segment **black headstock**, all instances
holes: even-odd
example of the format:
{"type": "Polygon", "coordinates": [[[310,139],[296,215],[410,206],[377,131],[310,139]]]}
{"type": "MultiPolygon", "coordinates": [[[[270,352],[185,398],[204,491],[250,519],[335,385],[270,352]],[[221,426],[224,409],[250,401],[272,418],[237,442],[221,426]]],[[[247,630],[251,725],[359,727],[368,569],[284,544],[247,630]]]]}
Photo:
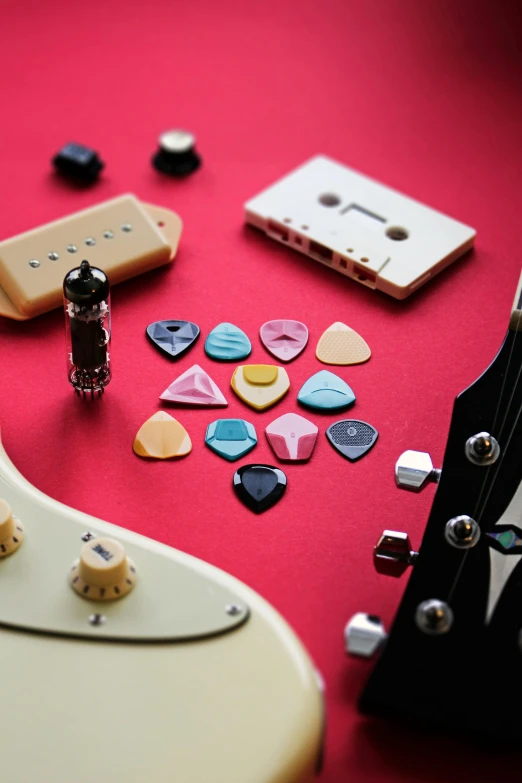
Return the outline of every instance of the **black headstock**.
{"type": "MultiPolygon", "coordinates": [[[[410,552],[409,541],[390,535],[381,539],[374,553],[378,570],[397,576],[410,564],[414,566],[395,621],[359,702],[362,711],[397,717],[488,737],[521,742],[522,720],[512,721],[507,718],[522,701],[522,563],[522,277],[507,335],[497,358],[479,379],[456,399],[439,483],[419,553],[410,552]]],[[[418,484],[440,476],[427,464],[401,478],[418,484]]]]}

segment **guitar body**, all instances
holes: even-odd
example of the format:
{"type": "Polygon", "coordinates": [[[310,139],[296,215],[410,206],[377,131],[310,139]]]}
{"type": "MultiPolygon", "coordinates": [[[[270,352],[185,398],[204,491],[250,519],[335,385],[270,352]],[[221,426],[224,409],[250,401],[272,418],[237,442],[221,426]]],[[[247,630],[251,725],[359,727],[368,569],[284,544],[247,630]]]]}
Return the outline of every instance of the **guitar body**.
{"type": "Polygon", "coordinates": [[[385,646],[361,696],[360,710],[468,735],[475,740],[495,739],[505,748],[521,742],[520,721],[507,719],[522,699],[522,681],[519,676],[522,663],[522,292],[519,286],[509,331],[498,356],[479,380],[457,398],[438,488],[424,536],[402,602],[385,646]],[[443,633],[425,633],[417,620],[420,605],[430,599],[442,600],[452,613],[451,627],[443,633]],[[468,514],[480,527],[480,536],[475,545],[462,549],[451,546],[445,534],[449,520],[468,514]],[[499,444],[499,457],[490,464],[475,464],[467,455],[466,444],[476,433],[491,433],[499,444]]]}
{"type": "Polygon", "coordinates": [[[59,504],[36,490],[17,472],[0,445],[0,497],[7,501],[24,527],[24,542],[16,552],[0,560],[0,734],[2,746],[2,779],[9,783],[174,783],[307,783],[313,779],[321,748],[323,727],[323,701],[316,671],[299,641],[276,611],[250,589],[228,575],[192,557],[59,504]],[[76,594],[68,583],[68,574],[88,531],[96,538],[102,536],[118,539],[137,567],[135,589],[119,601],[97,601],[76,594]]]}

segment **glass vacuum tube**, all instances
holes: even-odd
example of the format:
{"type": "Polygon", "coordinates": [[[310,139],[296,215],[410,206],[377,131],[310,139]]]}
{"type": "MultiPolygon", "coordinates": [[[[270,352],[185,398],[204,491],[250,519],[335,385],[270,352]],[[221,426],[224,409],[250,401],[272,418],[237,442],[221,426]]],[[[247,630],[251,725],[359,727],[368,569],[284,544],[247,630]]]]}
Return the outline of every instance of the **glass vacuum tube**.
{"type": "Polygon", "coordinates": [[[91,266],[87,260],[83,260],[80,266],[71,270],[66,276],[63,283],[66,327],[68,379],[78,394],[101,394],[111,379],[110,358],[109,352],[111,331],[110,322],[110,299],[108,278],[102,270],[91,266]]]}

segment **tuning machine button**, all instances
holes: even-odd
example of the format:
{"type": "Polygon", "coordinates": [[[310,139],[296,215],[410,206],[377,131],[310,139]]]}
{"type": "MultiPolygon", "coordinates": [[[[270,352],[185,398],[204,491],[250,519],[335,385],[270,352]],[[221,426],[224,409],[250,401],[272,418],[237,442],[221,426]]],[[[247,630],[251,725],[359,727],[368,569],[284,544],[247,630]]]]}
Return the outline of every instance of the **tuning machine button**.
{"type": "Polygon", "coordinates": [[[407,450],[401,454],[395,465],[395,474],[397,485],[401,488],[418,492],[423,489],[430,482],[436,483],[440,480],[441,470],[434,468],[430,455],[428,453],[410,450],[407,450]]]}
{"type": "Polygon", "coordinates": [[[4,558],[13,553],[20,547],[24,539],[24,533],[22,524],[13,514],[10,506],[7,501],[0,499],[0,558],[4,558]]]}
{"type": "Polygon", "coordinates": [[[345,650],[347,654],[367,658],[371,658],[386,639],[387,635],[383,624],[379,617],[359,612],[354,615],[347,624],[344,631],[345,650]]]}
{"type": "Polygon", "coordinates": [[[79,559],[75,561],[70,572],[69,578],[72,588],[80,595],[88,599],[106,601],[116,600],[123,597],[133,589],[136,579],[136,569],[134,563],[128,558],[122,545],[116,540],[106,537],[95,537],[85,542],[81,549],[79,559]]]}
{"type": "Polygon", "coordinates": [[[385,530],[379,539],[373,551],[374,566],[377,572],[389,576],[400,577],[408,567],[414,565],[419,552],[412,550],[409,537],[406,533],[394,531],[385,530]]]}

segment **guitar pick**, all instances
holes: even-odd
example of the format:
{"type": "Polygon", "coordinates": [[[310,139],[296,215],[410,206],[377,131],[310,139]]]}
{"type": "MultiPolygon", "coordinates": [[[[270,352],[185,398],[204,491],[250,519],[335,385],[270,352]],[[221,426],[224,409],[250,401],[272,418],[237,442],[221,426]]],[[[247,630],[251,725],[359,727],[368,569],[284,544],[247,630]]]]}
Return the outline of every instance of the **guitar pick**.
{"type": "Polygon", "coordinates": [[[206,432],[205,441],[208,446],[219,455],[230,461],[236,460],[243,456],[253,449],[257,442],[257,437],[255,429],[253,425],[246,421],[241,419],[220,419],[209,424],[206,432]]]}
{"type": "Polygon", "coordinates": [[[139,430],[134,441],[133,450],[138,456],[160,459],[183,456],[189,453],[192,449],[191,439],[181,423],[164,411],[158,411],[145,422],[139,430]]]}
{"type": "Polygon", "coordinates": [[[340,322],[334,322],[323,334],[319,340],[316,351],[317,358],[323,363],[337,365],[346,365],[357,364],[365,362],[370,359],[371,353],[370,348],[362,337],[350,327],[340,322]]]}
{"type": "Polygon", "coordinates": [[[232,361],[244,358],[250,355],[252,348],[249,338],[243,331],[233,324],[224,322],[215,327],[208,336],[205,343],[205,352],[212,358],[223,361],[232,361]]]}
{"type": "Polygon", "coordinates": [[[274,404],[286,394],[290,385],[288,374],[284,368],[273,365],[244,365],[236,368],[231,379],[232,388],[241,399],[255,409],[262,410],[274,404]]]}
{"type": "Polygon", "coordinates": [[[304,349],[308,340],[308,330],[305,324],[301,322],[293,320],[273,320],[263,324],[260,330],[260,337],[261,341],[268,351],[278,359],[285,362],[289,362],[298,356],[304,349]]]}
{"type": "Polygon", "coordinates": [[[297,398],[299,402],[313,409],[328,410],[336,410],[345,408],[355,402],[355,396],[352,390],[345,381],[329,371],[323,370],[315,374],[305,382],[298,394],[297,398]]]}
{"type": "Polygon", "coordinates": [[[329,441],[335,449],[350,460],[354,461],[365,455],[374,445],[378,437],[378,432],[374,427],[363,421],[347,419],[336,422],[329,427],[326,431],[326,435],[329,441]]]}
{"type": "Polygon", "coordinates": [[[168,401],[194,405],[217,406],[227,406],[228,404],[221,391],[210,377],[200,366],[196,364],[173,381],[167,389],[160,395],[160,399],[168,401]]]}
{"type": "Polygon", "coordinates": [[[268,440],[275,454],[280,460],[289,461],[306,461],[310,459],[315,445],[318,433],[318,427],[307,419],[295,413],[287,413],[270,423],[265,430],[268,440]]]}
{"type": "Polygon", "coordinates": [[[233,478],[233,487],[238,497],[248,508],[257,513],[261,513],[274,505],[284,494],[287,484],[287,478],[283,471],[275,467],[262,464],[251,464],[243,466],[236,471],[233,478]]]}
{"type": "Polygon", "coordinates": [[[189,321],[166,320],[155,322],[149,325],[146,330],[146,334],[153,344],[158,348],[160,352],[172,359],[176,359],[192,345],[193,345],[199,335],[200,331],[199,327],[195,324],[189,321]]]}

